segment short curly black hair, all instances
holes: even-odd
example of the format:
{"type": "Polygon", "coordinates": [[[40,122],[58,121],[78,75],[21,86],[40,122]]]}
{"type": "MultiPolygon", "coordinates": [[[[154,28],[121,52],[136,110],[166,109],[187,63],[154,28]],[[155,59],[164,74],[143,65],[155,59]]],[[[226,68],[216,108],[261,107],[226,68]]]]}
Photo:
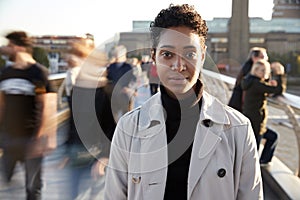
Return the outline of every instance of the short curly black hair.
{"type": "Polygon", "coordinates": [[[204,45],[208,30],[205,19],[204,21],[199,13],[195,10],[194,6],[186,4],[180,5],[176,5],[170,4],[170,6],[166,9],[161,10],[159,14],[158,14],[153,22],[151,22],[150,27],[151,36],[152,44],[152,48],[156,48],[158,44],[159,39],[161,32],[164,28],[176,27],[183,26],[188,27],[195,31],[195,33],[199,35],[202,40],[203,45],[204,45]]]}

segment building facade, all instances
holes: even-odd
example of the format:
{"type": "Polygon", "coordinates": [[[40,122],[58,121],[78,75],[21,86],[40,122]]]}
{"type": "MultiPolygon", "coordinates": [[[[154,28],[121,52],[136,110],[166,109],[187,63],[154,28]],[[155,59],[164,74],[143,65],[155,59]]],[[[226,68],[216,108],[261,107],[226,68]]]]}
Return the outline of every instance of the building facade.
{"type": "MultiPolygon", "coordinates": [[[[249,49],[255,46],[263,47],[267,49],[271,59],[280,61],[294,74],[300,74],[300,4],[299,0],[274,0],[273,14],[271,20],[265,20],[261,18],[249,18],[249,30],[247,30],[247,25],[245,15],[242,19],[240,15],[235,13],[232,18],[215,18],[212,20],[207,20],[207,24],[209,29],[207,41],[207,58],[211,58],[218,68],[229,68],[234,75],[246,59],[249,49]],[[291,63],[288,58],[284,60],[281,59],[289,56],[292,58],[291,63]],[[232,22],[237,25],[236,27],[232,27],[232,22]],[[235,36],[243,35],[243,38],[235,36]],[[235,30],[235,35],[231,33],[235,30]]],[[[149,27],[150,21],[133,21],[133,28],[132,32],[123,32],[119,34],[119,44],[124,44],[129,50],[129,54],[131,53],[136,55],[145,53],[150,51],[143,51],[143,49],[149,49],[151,46],[150,42],[149,27]]],[[[244,0],[236,6],[237,10],[245,4],[248,4],[248,0],[244,0]]]]}
{"type": "Polygon", "coordinates": [[[94,39],[93,35],[89,34],[86,34],[82,36],[58,36],[54,35],[34,36],[32,38],[33,44],[35,47],[39,47],[45,49],[48,55],[49,63],[50,64],[49,69],[50,73],[57,73],[61,71],[65,71],[67,66],[67,64],[64,60],[64,56],[68,51],[71,47],[70,45],[72,42],[76,42],[85,43],[85,44],[90,46],[94,46],[94,39]]]}

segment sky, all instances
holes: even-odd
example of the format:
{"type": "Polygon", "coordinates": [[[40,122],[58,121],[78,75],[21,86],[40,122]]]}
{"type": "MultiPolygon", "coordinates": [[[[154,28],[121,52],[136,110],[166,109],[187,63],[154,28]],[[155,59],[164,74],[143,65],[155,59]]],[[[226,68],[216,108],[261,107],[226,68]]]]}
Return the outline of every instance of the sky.
{"type": "MultiPolygon", "coordinates": [[[[149,1],[137,0],[49,0],[0,0],[0,45],[5,45],[7,41],[3,37],[12,30],[21,30],[25,31],[30,35],[82,35],[89,33],[94,35],[96,46],[111,38],[118,32],[127,32],[132,30],[132,20],[153,20],[160,10],[168,7],[170,3],[177,4],[187,3],[195,6],[195,7],[204,19],[210,20],[216,17],[231,17],[231,0],[151,0],[149,1]]],[[[261,17],[267,20],[271,19],[273,4],[273,0],[249,0],[249,17],[261,17]]]]}

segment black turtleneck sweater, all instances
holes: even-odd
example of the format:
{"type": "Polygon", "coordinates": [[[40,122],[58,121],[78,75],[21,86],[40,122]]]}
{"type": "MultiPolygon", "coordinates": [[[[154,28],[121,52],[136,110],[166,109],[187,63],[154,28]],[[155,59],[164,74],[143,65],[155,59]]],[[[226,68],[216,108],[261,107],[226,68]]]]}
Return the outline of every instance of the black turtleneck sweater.
{"type": "Polygon", "coordinates": [[[167,177],[164,200],[173,199],[171,200],[178,199],[182,200],[187,199],[187,184],[189,167],[193,143],[197,123],[199,119],[200,114],[201,102],[202,99],[199,100],[202,84],[198,82],[195,90],[195,94],[185,99],[179,101],[169,96],[166,90],[163,86],[160,87],[161,91],[162,104],[165,109],[166,113],[166,129],[168,145],[168,164],[169,162],[167,177]]]}

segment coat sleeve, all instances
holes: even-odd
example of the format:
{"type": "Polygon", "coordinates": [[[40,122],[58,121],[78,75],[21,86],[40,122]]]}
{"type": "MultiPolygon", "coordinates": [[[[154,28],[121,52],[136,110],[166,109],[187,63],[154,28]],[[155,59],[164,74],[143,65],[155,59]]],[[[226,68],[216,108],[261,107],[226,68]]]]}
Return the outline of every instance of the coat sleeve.
{"type": "Polygon", "coordinates": [[[129,147],[127,142],[130,142],[130,138],[124,131],[122,124],[122,117],[117,125],[117,126],[113,137],[109,159],[109,163],[106,170],[105,191],[104,197],[105,196],[104,200],[127,200],[128,183],[127,178],[128,180],[128,169],[129,147]]]}
{"type": "Polygon", "coordinates": [[[282,86],[280,82],[277,86],[272,86],[261,82],[257,82],[257,86],[256,88],[257,92],[262,93],[277,93],[281,91],[282,90],[282,86]]]}
{"type": "Polygon", "coordinates": [[[260,167],[259,162],[259,158],[257,150],[256,142],[255,137],[250,123],[248,120],[247,125],[248,123],[246,130],[246,136],[244,140],[242,151],[242,162],[240,168],[239,180],[237,198],[235,199],[240,199],[244,200],[249,199],[259,199],[259,200],[263,199],[263,188],[260,167]]]}

